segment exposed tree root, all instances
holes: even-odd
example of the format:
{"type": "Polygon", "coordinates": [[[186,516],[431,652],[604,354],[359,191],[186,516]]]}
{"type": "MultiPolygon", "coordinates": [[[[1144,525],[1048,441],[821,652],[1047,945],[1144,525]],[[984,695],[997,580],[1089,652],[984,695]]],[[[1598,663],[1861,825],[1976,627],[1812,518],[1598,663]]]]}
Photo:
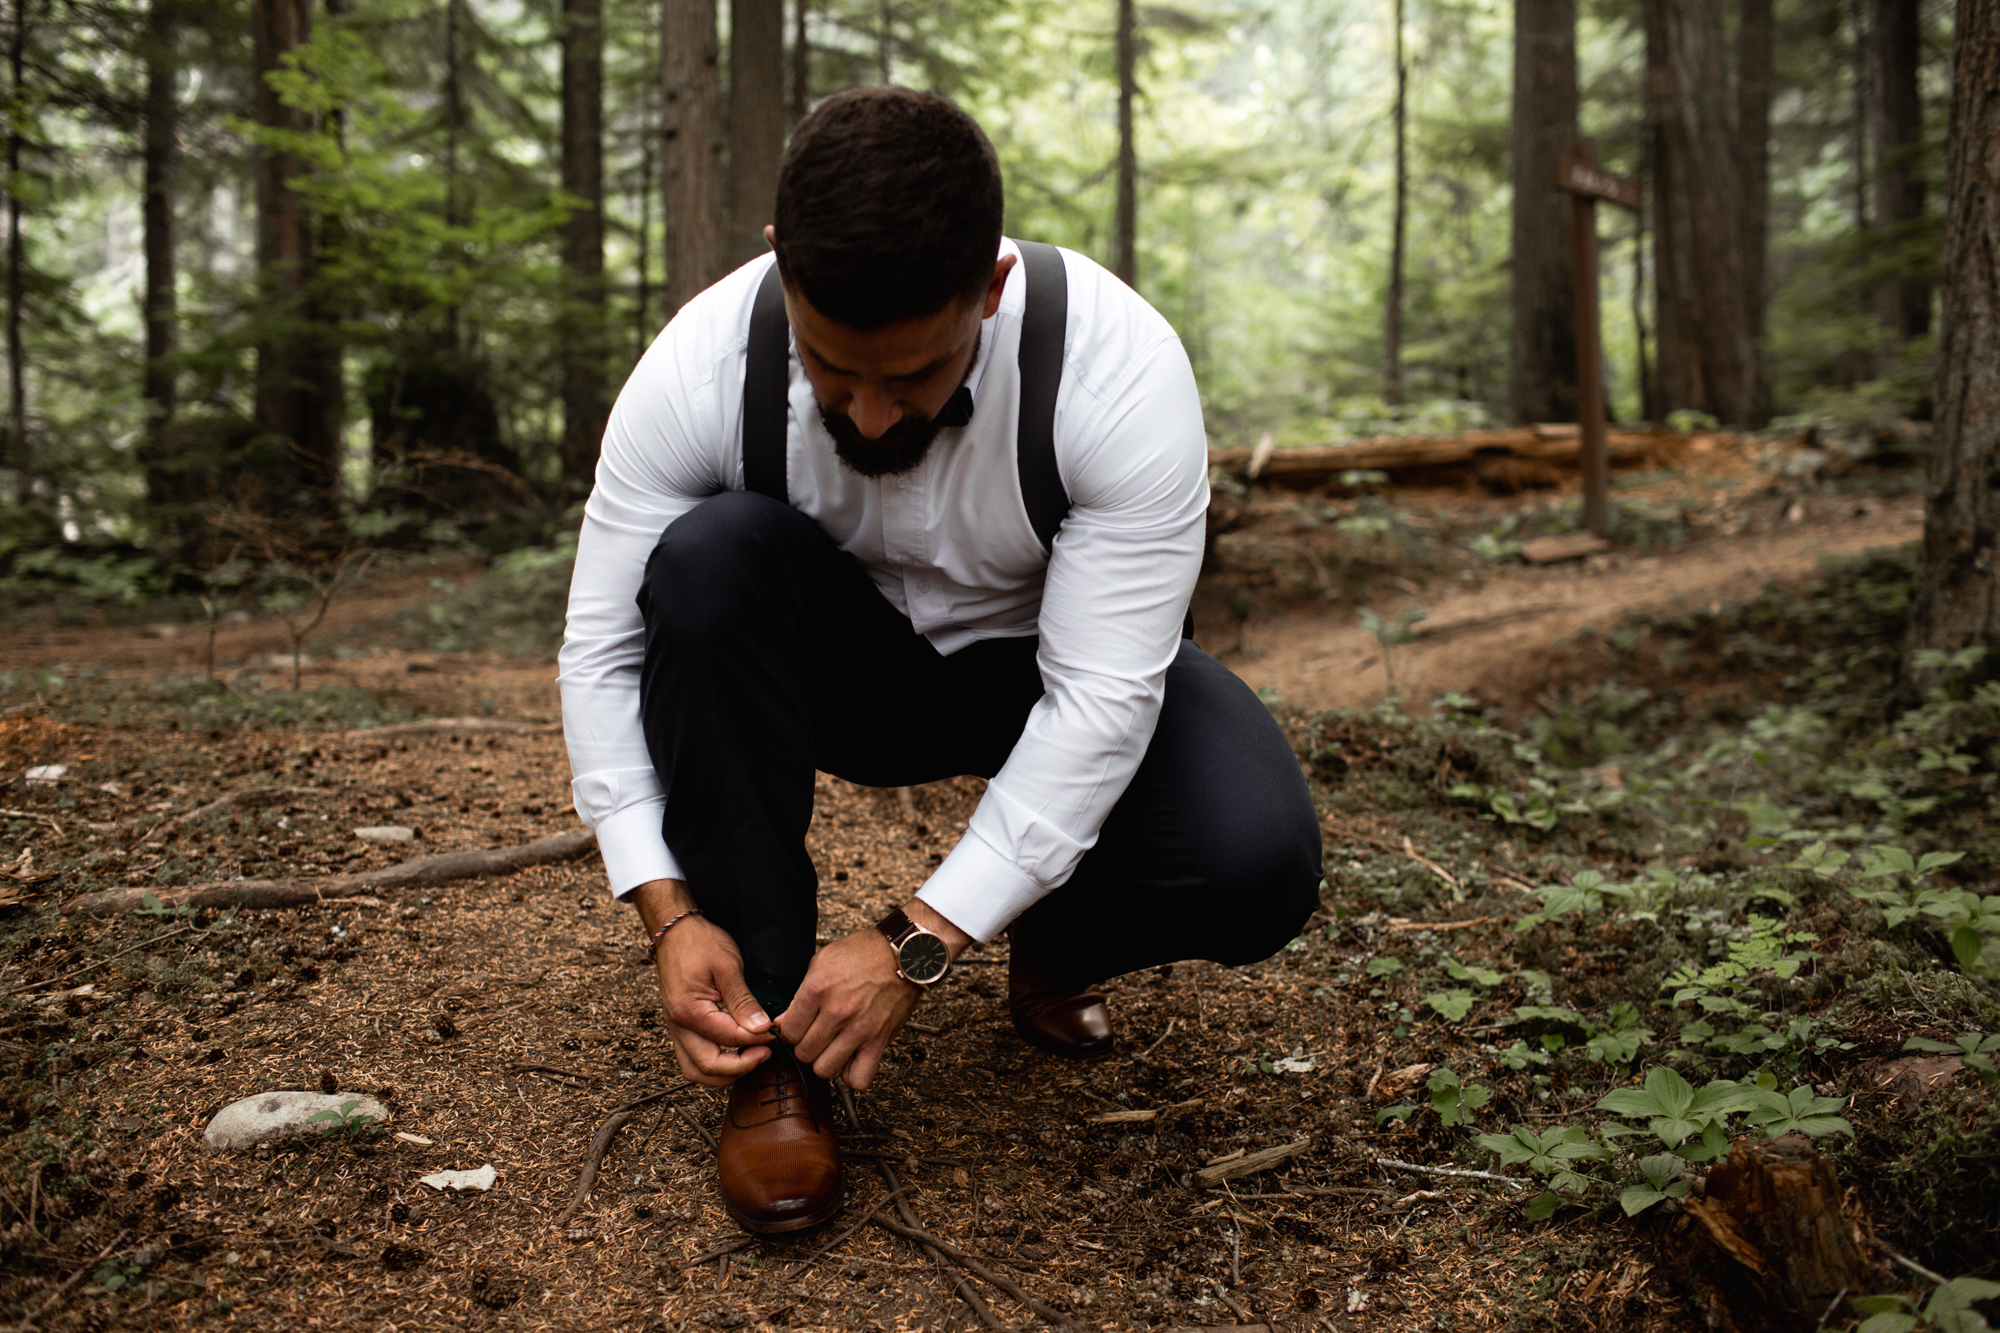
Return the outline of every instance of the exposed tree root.
{"type": "MultiPolygon", "coordinates": [[[[905,1196],[897,1192],[895,1203],[904,1220],[900,1222],[879,1211],[870,1214],[870,1220],[888,1230],[916,1242],[935,1257],[947,1260],[1005,1293],[1045,1321],[1061,1329],[1072,1329],[1070,1321],[1058,1310],[1031,1296],[1009,1278],[989,1268],[971,1255],[921,1228],[905,1196]]],[[[971,1288],[961,1281],[958,1285],[960,1294],[989,1327],[1000,1327],[999,1322],[971,1288]]],[[[900,1185],[893,1171],[885,1162],[877,1165],[892,1191],[900,1191],[900,1185]]]]}
{"type": "Polygon", "coordinates": [[[578,829],[510,847],[426,855],[381,869],[346,875],[298,877],[272,880],[237,880],[162,889],[124,887],[80,896],[62,905],[64,913],[107,915],[138,910],[152,894],[162,907],[209,907],[247,910],[278,909],[464,879],[507,874],[535,866],[575,859],[595,849],[594,832],[578,829]]]}

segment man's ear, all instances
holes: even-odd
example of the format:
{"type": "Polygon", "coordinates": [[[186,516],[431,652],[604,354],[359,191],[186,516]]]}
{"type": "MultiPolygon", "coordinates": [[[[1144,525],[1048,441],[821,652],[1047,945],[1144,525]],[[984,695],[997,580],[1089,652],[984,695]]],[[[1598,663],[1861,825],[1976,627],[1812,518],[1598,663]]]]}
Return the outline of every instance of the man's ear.
{"type": "Polygon", "coordinates": [[[996,261],[994,273],[986,293],[981,320],[992,318],[996,312],[1001,300],[1008,274],[1017,262],[1018,257],[1014,255],[1004,255],[996,261]]]}
{"type": "Polygon", "coordinates": [[[763,230],[763,235],[768,245],[775,249],[775,225],[767,224],[763,230]]]}

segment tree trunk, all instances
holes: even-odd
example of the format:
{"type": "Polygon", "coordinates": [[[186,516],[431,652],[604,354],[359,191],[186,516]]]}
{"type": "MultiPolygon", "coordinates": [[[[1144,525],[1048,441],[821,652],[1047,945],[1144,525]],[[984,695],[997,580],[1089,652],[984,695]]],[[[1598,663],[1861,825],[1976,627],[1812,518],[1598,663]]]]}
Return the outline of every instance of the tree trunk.
{"type": "Polygon", "coordinates": [[[785,131],[783,0],[731,0],[731,28],[729,114],[730,263],[737,266],[767,251],[763,230],[772,220],[778,171],[783,151],[785,131]]]}
{"type": "MultiPolygon", "coordinates": [[[[1883,230],[1882,243],[1893,250],[1904,248],[1924,223],[1925,191],[1919,163],[1922,135],[1922,109],[1918,92],[1921,28],[1919,0],[1871,0],[1870,28],[1876,63],[1874,84],[1876,91],[1874,122],[1876,225],[1883,230]]],[[[1929,330],[1930,291],[1921,277],[1896,277],[1883,281],[1875,296],[1880,323],[1898,338],[1918,337],[1929,330]]]]}
{"type": "Polygon", "coordinates": [[[1850,112],[1850,182],[1854,228],[1864,232],[1870,225],[1868,201],[1870,182],[1868,152],[1872,81],[1867,12],[1869,0],[1851,0],[1850,11],[1851,41],[1850,60],[1851,101],[1850,112]]]}
{"type": "Polygon", "coordinates": [[[1116,21],[1115,60],[1118,87],[1117,118],[1119,135],[1116,168],[1116,203],[1114,225],[1113,272],[1125,284],[1136,289],[1136,152],[1134,140],[1133,105],[1136,78],[1135,19],[1133,0],[1118,0],[1116,21]]]}
{"type": "Polygon", "coordinates": [[[715,0],[665,0],[662,40],[663,127],[662,132],[663,218],[666,236],[665,306],[668,317],[722,275],[722,201],[720,102],[715,0]]]}
{"type": "MultiPolygon", "coordinates": [[[[1760,363],[1767,302],[1766,283],[1769,201],[1770,121],[1773,80],[1774,0],[1742,0],[1739,33],[1739,67],[1736,138],[1741,214],[1742,283],[1753,350],[1760,363]]],[[[1769,417],[1765,377],[1760,373],[1755,377],[1756,397],[1748,424],[1761,426],[1769,417]]]]}
{"type": "Polygon", "coordinates": [[[564,477],[571,494],[586,494],[592,484],[606,415],[604,349],[605,317],[602,140],[603,84],[603,38],[601,0],[564,0],[562,40],[562,188],[586,203],[569,215],[564,224],[564,251],[568,280],[569,334],[563,345],[564,477]]]}
{"type": "Polygon", "coordinates": [[[1655,339],[1653,420],[1664,422],[1669,412],[1701,401],[1701,382],[1687,317],[1690,257],[1685,253],[1686,218],[1681,217],[1683,201],[1675,164],[1667,146],[1667,126],[1672,98],[1672,79],[1667,60],[1666,13],[1673,0],[1645,0],[1645,140],[1652,185],[1646,200],[1652,214],[1655,339]]]}
{"type": "Polygon", "coordinates": [[[25,48],[28,29],[27,0],[14,0],[10,47],[10,93],[14,114],[9,117],[8,148],[8,220],[7,335],[9,398],[9,432],[12,438],[15,460],[17,503],[24,506],[32,499],[34,468],[32,442],[29,434],[25,384],[25,352],[22,341],[25,267],[22,247],[21,157],[23,144],[22,129],[26,114],[24,91],[25,48]]]}
{"type": "Polygon", "coordinates": [[[810,47],[808,39],[808,18],[811,0],[794,0],[794,31],[791,54],[791,116],[794,127],[804,119],[810,108],[810,47]]]}
{"type": "MultiPolygon", "coordinates": [[[[325,399],[326,351],[312,325],[311,289],[316,257],[313,218],[292,183],[305,169],[297,157],[263,147],[257,153],[257,256],[265,329],[257,347],[257,417],[262,428],[289,440],[300,466],[302,483],[331,501],[340,477],[339,432],[329,421],[325,399]]],[[[256,120],[261,125],[301,132],[312,127],[307,114],[283,104],[264,76],[281,67],[282,57],[310,38],[312,0],[253,0],[256,120]]]]}
{"type": "Polygon", "coordinates": [[[1513,193],[1511,211],[1511,394],[1514,419],[1520,423],[1573,421],[1577,410],[1575,312],[1568,197],[1555,188],[1557,166],[1577,137],[1578,92],[1575,44],[1576,0],[1518,0],[1515,6],[1515,38],[1511,141],[1513,193]]]}
{"type": "Polygon", "coordinates": [[[1662,410],[1699,409],[1730,425],[1745,425],[1755,416],[1757,375],[1749,303],[1745,296],[1739,175],[1726,98],[1730,87],[1720,0],[1651,0],[1648,16],[1649,92],[1655,94],[1660,118],[1655,170],[1660,322],[1660,386],[1662,410]]]}
{"type": "Polygon", "coordinates": [[[1405,11],[1403,0],[1396,0],[1393,14],[1395,83],[1393,113],[1394,165],[1391,246],[1384,319],[1384,403],[1391,408],[1400,408],[1404,399],[1401,357],[1407,203],[1407,163],[1406,138],[1407,72],[1404,37],[1405,11]]]}
{"type": "Polygon", "coordinates": [[[1987,0],[1959,0],[1957,7],[1942,273],[1942,309],[1935,386],[1935,436],[1930,461],[1921,575],[1912,615],[1912,647],[1947,650],[2000,643],[2000,483],[2000,299],[2000,10],[1987,0]]]}
{"type": "Polygon", "coordinates": [[[172,0],[151,0],[144,51],[147,80],[144,108],[142,187],[142,215],[145,274],[144,284],[145,364],[141,389],[149,409],[148,434],[155,450],[176,409],[176,376],[172,361],[177,342],[174,186],[177,163],[177,32],[172,0]]]}

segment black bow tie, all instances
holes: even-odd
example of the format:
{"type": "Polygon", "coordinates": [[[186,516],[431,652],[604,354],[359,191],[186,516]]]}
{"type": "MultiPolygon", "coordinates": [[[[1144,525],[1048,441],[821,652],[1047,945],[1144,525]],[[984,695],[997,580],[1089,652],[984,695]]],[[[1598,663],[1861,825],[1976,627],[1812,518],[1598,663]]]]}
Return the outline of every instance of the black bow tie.
{"type": "Polygon", "coordinates": [[[934,416],[934,423],[941,428],[961,428],[968,424],[973,414],[973,397],[968,387],[961,386],[942,409],[934,416]]]}

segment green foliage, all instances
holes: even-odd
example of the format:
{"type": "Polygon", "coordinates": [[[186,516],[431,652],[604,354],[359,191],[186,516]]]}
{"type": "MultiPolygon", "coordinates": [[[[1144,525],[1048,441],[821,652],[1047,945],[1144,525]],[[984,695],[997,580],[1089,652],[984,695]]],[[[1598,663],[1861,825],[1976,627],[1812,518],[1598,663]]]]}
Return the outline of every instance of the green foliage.
{"type": "Polygon", "coordinates": [[[561,645],[569,588],[578,539],[574,532],[563,532],[547,545],[524,547],[493,559],[483,580],[461,585],[442,579],[433,580],[432,587],[443,598],[427,607],[431,643],[441,651],[493,650],[512,656],[551,654],[561,645]]]}
{"type": "Polygon", "coordinates": [[[1643,1181],[1627,1188],[1619,1195],[1619,1202],[1627,1216],[1633,1216],[1669,1199],[1686,1198],[1691,1184],[1683,1175],[1685,1160],[1673,1153],[1649,1155],[1640,1159],[1637,1165],[1643,1181]]]}
{"type": "Polygon", "coordinates": [[[1491,1101],[1491,1089],[1483,1085],[1464,1083],[1456,1073],[1447,1067],[1432,1072],[1427,1082],[1431,1105],[1444,1128],[1453,1128],[1468,1122],[1473,1113],[1491,1101]]]}
{"type": "Polygon", "coordinates": [[[1859,1327],[1857,1333],[1914,1333],[1918,1330],[1934,1330],[1938,1333],[1984,1333],[1990,1326],[1976,1308],[1977,1304],[2000,1298],[2000,1283],[1964,1276],[1941,1283],[1920,1307],[1917,1301],[1900,1294],[1853,1297],[1851,1304],[1857,1312],[1870,1316],[1859,1327]]]}
{"type": "Polygon", "coordinates": [[[1924,1038],[1909,1038],[1901,1049],[1909,1051],[1922,1051],[1960,1055],[1964,1067],[1974,1072],[1982,1082],[1990,1085],[2000,1083],[2000,1067],[1996,1067],[1995,1055],[2000,1055],[2000,1034],[1989,1034],[1974,1031],[1961,1033],[1955,1042],[1948,1043],[1924,1038]]]}
{"type": "Polygon", "coordinates": [[[1660,1065],[1648,1072],[1642,1088],[1621,1088],[1608,1093],[1596,1103],[1598,1109],[1619,1115],[1648,1118],[1650,1131],[1669,1149],[1677,1149],[1711,1125],[1720,1125],[1730,1115],[1748,1110],[1754,1103],[1748,1089],[1727,1080],[1715,1081],[1697,1090],[1673,1069],[1660,1065]]]}

